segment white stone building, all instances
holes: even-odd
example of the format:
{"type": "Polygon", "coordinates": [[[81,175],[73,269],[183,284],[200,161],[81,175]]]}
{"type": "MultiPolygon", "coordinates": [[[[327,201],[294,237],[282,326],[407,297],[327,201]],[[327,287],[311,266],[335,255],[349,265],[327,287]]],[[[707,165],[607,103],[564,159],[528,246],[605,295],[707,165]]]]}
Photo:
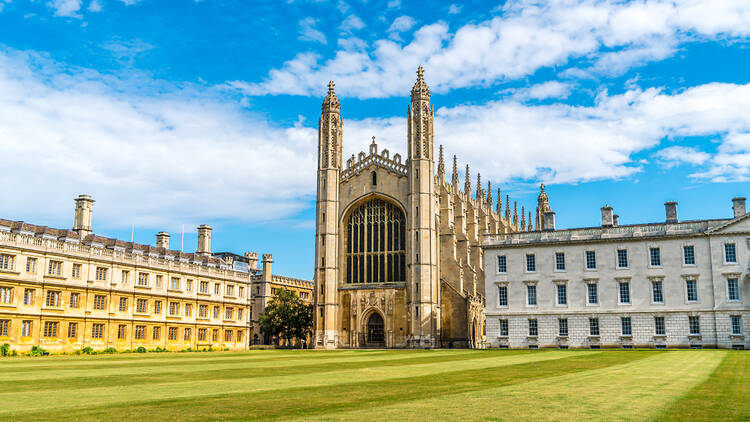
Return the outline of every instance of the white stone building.
{"type": "Polygon", "coordinates": [[[750,215],[745,212],[745,198],[734,198],[732,218],[678,222],[675,202],[666,203],[666,222],[620,226],[610,206],[602,207],[602,227],[554,230],[554,212],[544,213],[543,230],[484,236],[487,341],[494,347],[527,348],[596,348],[611,347],[750,348],[750,285],[748,271],[750,264],[750,215]]]}

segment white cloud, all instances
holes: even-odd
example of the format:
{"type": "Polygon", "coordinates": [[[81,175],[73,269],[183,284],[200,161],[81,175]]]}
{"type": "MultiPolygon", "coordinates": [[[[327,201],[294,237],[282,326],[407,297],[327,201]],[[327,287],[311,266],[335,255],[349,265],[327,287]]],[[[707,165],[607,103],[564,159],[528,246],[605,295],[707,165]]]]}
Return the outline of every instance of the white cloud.
{"type": "Polygon", "coordinates": [[[681,146],[673,146],[662,149],[655,154],[656,157],[662,166],[668,169],[684,164],[697,165],[703,164],[711,158],[710,154],[699,150],[697,148],[681,146]]]}
{"type": "Polygon", "coordinates": [[[414,19],[409,16],[400,16],[394,20],[390,26],[387,31],[390,32],[401,32],[409,30],[416,22],[414,19]]]}
{"type": "Polygon", "coordinates": [[[454,4],[452,4],[449,6],[448,13],[452,15],[459,14],[461,11],[463,7],[463,6],[458,5],[454,4]]]}
{"type": "Polygon", "coordinates": [[[467,24],[452,33],[446,23],[439,22],[423,26],[415,31],[411,42],[402,43],[387,39],[374,40],[365,48],[353,49],[341,48],[333,57],[325,58],[302,53],[270,72],[264,81],[240,84],[248,95],[281,94],[317,95],[330,78],[340,82],[343,94],[366,98],[395,96],[407,92],[413,81],[413,70],[422,63],[435,93],[446,92],[456,88],[493,84],[499,81],[522,78],[546,67],[568,65],[572,59],[582,59],[584,69],[578,69],[578,75],[620,73],[634,66],[673,55],[681,43],[699,40],[722,40],[750,36],[750,2],[739,0],[716,2],[658,0],[647,2],[624,3],[619,1],[569,0],[537,1],[519,0],[509,2],[502,10],[502,15],[483,22],[467,24]]]}
{"type": "MultiPolygon", "coordinates": [[[[705,136],[719,138],[722,143],[716,156],[711,157],[694,149],[667,148],[660,158],[674,161],[685,151],[692,155],[681,160],[709,166],[707,172],[694,175],[719,182],[750,177],[750,113],[750,85],[719,84],[715,83],[691,88],[679,93],[669,94],[656,89],[641,90],[633,89],[619,95],[600,94],[595,105],[587,107],[558,104],[539,106],[523,104],[512,99],[479,105],[463,105],[441,108],[436,111],[435,142],[444,144],[448,155],[457,154],[461,162],[471,164],[472,172],[480,171],[485,179],[503,183],[515,178],[540,180],[551,183],[575,183],[584,181],[627,177],[639,172],[642,164],[632,158],[633,154],[657,146],[666,138],[678,143],[682,138],[705,136]]],[[[404,153],[405,118],[387,118],[345,122],[345,150],[348,155],[366,147],[370,136],[374,135],[394,153],[404,153]]],[[[346,112],[346,101],[341,105],[346,112]]]]}
{"type": "Polygon", "coordinates": [[[340,26],[341,31],[346,33],[350,33],[356,30],[359,30],[365,27],[364,22],[360,18],[353,14],[346,17],[340,26]]]}
{"type": "Polygon", "coordinates": [[[311,17],[304,18],[300,22],[300,33],[299,40],[310,41],[318,42],[326,45],[327,40],[324,34],[316,28],[317,20],[311,17]]]}
{"type": "Polygon", "coordinates": [[[99,227],[130,226],[178,228],[180,223],[198,223],[215,219],[254,221],[294,215],[308,205],[314,194],[316,130],[299,125],[285,128],[273,126],[216,97],[200,94],[189,86],[161,90],[158,96],[136,96],[123,93],[138,90],[128,84],[137,85],[141,92],[148,89],[148,80],[129,81],[105,76],[91,70],[63,67],[37,55],[13,52],[0,52],[0,148],[6,158],[0,182],[4,186],[14,186],[14,200],[2,202],[2,216],[52,224],[62,217],[62,227],[69,226],[72,198],[81,193],[92,194],[96,200],[94,224],[99,227]],[[293,165],[298,171],[285,171],[293,165]]]}
{"type": "Polygon", "coordinates": [[[533,85],[529,87],[510,91],[515,99],[522,100],[566,99],[570,95],[571,89],[571,84],[557,81],[548,81],[543,83],[533,85]]]}
{"type": "Polygon", "coordinates": [[[100,12],[102,9],[101,3],[97,0],[92,0],[87,8],[88,11],[95,12],[100,12]]]}
{"type": "Polygon", "coordinates": [[[397,9],[401,7],[401,0],[389,0],[387,4],[387,9],[397,9]]]}
{"type": "Polygon", "coordinates": [[[81,7],[81,0],[54,0],[49,4],[55,11],[55,16],[80,18],[82,16],[78,13],[81,7]]]}

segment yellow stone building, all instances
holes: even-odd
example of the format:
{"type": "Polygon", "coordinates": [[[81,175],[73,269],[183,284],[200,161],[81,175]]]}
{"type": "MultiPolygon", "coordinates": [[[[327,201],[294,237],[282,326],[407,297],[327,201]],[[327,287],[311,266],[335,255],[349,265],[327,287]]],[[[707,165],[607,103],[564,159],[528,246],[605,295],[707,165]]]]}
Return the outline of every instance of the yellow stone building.
{"type": "Polygon", "coordinates": [[[468,165],[463,190],[459,185],[457,160],[454,156],[451,180],[447,180],[442,147],[434,151],[434,109],[431,103],[431,94],[420,66],[417,79],[412,89],[405,136],[406,156],[386,150],[379,151],[374,138],[369,151],[343,158],[343,124],[340,104],[331,81],[319,121],[315,283],[315,348],[400,347],[482,347],[484,339],[484,269],[481,235],[532,230],[532,215],[527,221],[523,209],[519,218],[515,203],[511,219],[510,201],[507,195],[504,217],[499,189],[495,207],[491,187],[484,189],[477,174],[476,194],[472,195],[468,165]]]}
{"type": "Polygon", "coordinates": [[[164,348],[171,350],[203,348],[245,350],[254,342],[263,342],[257,327],[257,316],[263,311],[273,288],[295,289],[302,298],[311,298],[313,282],[272,275],[272,255],[263,255],[262,269],[257,269],[257,253],[245,253],[246,268],[237,269],[234,260],[212,255],[211,250],[211,227],[204,225],[199,227],[198,249],[194,254],[169,249],[169,234],[162,232],[157,234],[156,246],[144,245],[98,236],[92,233],[91,224],[94,200],[83,194],[76,199],[75,222],[72,230],[56,229],[0,219],[0,344],[7,343],[20,353],[38,345],[51,352],[70,352],[87,347],[99,350],[111,347],[121,350],[164,348]]]}

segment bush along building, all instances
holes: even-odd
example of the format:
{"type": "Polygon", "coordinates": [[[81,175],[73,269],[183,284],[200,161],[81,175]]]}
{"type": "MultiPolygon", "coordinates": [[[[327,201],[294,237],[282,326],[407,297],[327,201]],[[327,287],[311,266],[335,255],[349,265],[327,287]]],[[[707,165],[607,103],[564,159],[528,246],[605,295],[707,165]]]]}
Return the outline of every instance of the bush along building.
{"type": "MultiPolygon", "coordinates": [[[[88,347],[98,350],[110,348],[125,350],[162,348],[171,350],[212,348],[217,349],[245,350],[252,341],[262,341],[257,332],[257,312],[262,312],[265,292],[277,288],[292,288],[311,296],[312,282],[271,275],[272,255],[263,255],[263,269],[254,264],[243,266],[230,253],[212,254],[211,249],[211,226],[198,226],[198,248],[193,254],[170,249],[168,232],[156,234],[156,246],[139,244],[96,235],[92,231],[93,198],[82,194],[76,200],[73,230],[51,228],[0,219],[0,343],[8,343],[15,350],[23,352],[37,346],[52,352],[70,352],[88,347]]],[[[240,261],[257,263],[257,254],[247,253],[240,261]]]]}
{"type": "Polygon", "coordinates": [[[555,230],[555,213],[548,211],[543,213],[543,230],[527,233],[513,233],[486,236],[483,243],[487,294],[487,339],[491,346],[517,348],[628,348],[639,347],[662,348],[727,348],[742,349],[750,347],[750,284],[747,277],[750,264],[750,214],[746,213],[745,198],[733,198],[732,218],[686,221],[678,221],[676,201],[665,203],[666,217],[665,222],[620,226],[618,217],[609,206],[601,208],[602,221],[600,227],[555,230]]]}

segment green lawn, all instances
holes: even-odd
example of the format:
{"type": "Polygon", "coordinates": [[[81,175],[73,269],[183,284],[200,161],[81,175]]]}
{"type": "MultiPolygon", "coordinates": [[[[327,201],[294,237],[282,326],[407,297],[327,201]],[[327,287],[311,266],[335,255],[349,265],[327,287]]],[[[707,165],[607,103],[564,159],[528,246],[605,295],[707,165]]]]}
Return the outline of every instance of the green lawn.
{"type": "Polygon", "coordinates": [[[705,350],[655,351],[577,351],[557,350],[535,351],[453,351],[271,351],[103,355],[82,357],[10,358],[0,360],[0,420],[58,421],[63,420],[336,420],[359,421],[382,420],[577,420],[750,420],[750,352],[705,350]]]}

